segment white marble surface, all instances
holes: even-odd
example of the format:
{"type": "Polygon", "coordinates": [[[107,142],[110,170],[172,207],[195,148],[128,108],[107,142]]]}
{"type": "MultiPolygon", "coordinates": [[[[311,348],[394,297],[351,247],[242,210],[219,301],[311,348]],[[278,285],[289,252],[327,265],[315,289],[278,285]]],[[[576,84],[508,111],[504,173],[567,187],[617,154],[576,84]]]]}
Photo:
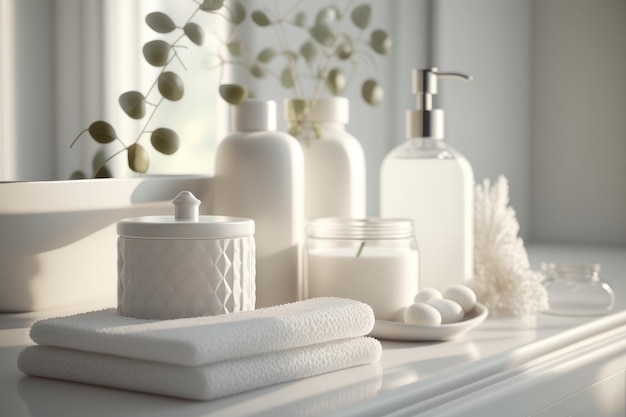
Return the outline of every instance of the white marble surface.
{"type": "Polygon", "coordinates": [[[202,417],[207,416],[352,416],[385,415],[404,408],[431,401],[439,396],[513,368],[553,351],[583,340],[590,339],[613,328],[626,328],[626,248],[603,248],[532,246],[529,250],[532,264],[538,266],[541,261],[580,262],[599,262],[603,265],[602,277],[612,284],[617,294],[617,305],[614,314],[597,317],[567,317],[539,315],[536,323],[526,323],[516,319],[491,317],[458,340],[442,343],[383,342],[384,350],[380,364],[360,367],[270,387],[210,402],[195,402],[132,392],[24,376],[16,367],[17,354],[23,347],[32,343],[28,336],[29,326],[37,319],[99,308],[109,303],[30,313],[0,316],[0,415],[17,417],[30,416],[38,417],[107,416],[113,415],[202,417]]]}

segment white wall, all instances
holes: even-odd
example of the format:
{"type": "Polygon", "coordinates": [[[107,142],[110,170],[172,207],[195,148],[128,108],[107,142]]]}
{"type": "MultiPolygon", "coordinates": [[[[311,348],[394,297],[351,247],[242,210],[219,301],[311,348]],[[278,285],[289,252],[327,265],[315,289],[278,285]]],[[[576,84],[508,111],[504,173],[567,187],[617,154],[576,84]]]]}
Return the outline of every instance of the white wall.
{"type": "Polygon", "coordinates": [[[3,42],[14,41],[11,45],[3,45],[2,58],[0,73],[0,102],[0,109],[3,113],[0,119],[3,123],[0,129],[1,140],[0,161],[3,165],[0,171],[8,180],[49,178],[54,168],[54,162],[50,155],[54,153],[53,142],[42,139],[50,136],[54,128],[53,114],[50,110],[53,106],[53,82],[54,74],[50,64],[53,58],[53,30],[49,16],[52,12],[49,2],[18,1],[2,0],[1,17],[3,42]],[[19,157],[23,154],[32,155],[27,162],[19,157]],[[18,141],[11,140],[13,136],[22,138],[18,141]]]}
{"type": "Polygon", "coordinates": [[[626,245],[626,239],[626,54],[626,3],[622,0],[470,0],[466,1],[441,0],[434,2],[434,63],[443,69],[466,71],[476,77],[469,86],[443,82],[439,103],[446,109],[448,141],[462,151],[473,164],[477,180],[502,174],[509,178],[511,199],[521,224],[523,237],[530,241],[565,243],[626,245]]]}
{"type": "Polygon", "coordinates": [[[626,245],[626,2],[622,0],[551,0],[547,1],[534,1],[532,114],[533,118],[531,181],[531,235],[535,240],[557,242],[580,242],[596,244],[626,245]]]}
{"type": "Polygon", "coordinates": [[[500,175],[506,176],[509,181],[511,204],[515,208],[523,236],[527,239],[530,223],[531,89],[531,45],[532,15],[530,2],[517,0],[471,0],[467,1],[442,0],[434,2],[434,61],[441,70],[465,72],[472,75],[475,79],[468,84],[446,79],[440,83],[439,107],[445,109],[448,142],[464,154],[473,165],[476,182],[480,182],[485,178],[495,179],[500,175]]]}

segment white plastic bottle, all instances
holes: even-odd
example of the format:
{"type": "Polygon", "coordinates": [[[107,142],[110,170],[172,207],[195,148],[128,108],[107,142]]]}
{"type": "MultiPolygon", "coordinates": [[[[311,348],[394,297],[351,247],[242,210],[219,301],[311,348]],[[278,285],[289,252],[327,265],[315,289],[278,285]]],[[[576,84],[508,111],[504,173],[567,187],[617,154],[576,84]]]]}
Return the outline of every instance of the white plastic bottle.
{"type": "Polygon", "coordinates": [[[274,101],[248,100],[233,108],[232,115],[233,133],[224,138],[217,149],[213,214],[253,218],[255,222],[256,258],[256,304],[257,308],[293,302],[302,298],[301,251],[304,233],[304,164],[302,150],[296,139],[286,133],[276,131],[276,105],[274,101]]]}
{"type": "Polygon", "coordinates": [[[380,182],[380,211],[382,217],[410,218],[414,221],[415,231],[420,254],[420,288],[432,287],[443,290],[449,285],[467,282],[473,275],[473,210],[474,176],[471,166],[467,160],[444,141],[444,117],[442,109],[432,109],[432,95],[437,94],[437,79],[443,77],[470,78],[461,74],[439,73],[436,68],[413,71],[413,89],[418,98],[418,109],[406,113],[406,133],[407,141],[394,149],[386,156],[382,164],[380,182]]]}
{"type": "Polygon", "coordinates": [[[324,217],[364,218],[366,211],[366,178],[365,155],[361,143],[345,129],[349,119],[349,100],[343,97],[319,98],[313,101],[296,99],[287,100],[285,104],[285,117],[290,126],[290,130],[302,145],[305,163],[305,216],[307,220],[324,217]]]}

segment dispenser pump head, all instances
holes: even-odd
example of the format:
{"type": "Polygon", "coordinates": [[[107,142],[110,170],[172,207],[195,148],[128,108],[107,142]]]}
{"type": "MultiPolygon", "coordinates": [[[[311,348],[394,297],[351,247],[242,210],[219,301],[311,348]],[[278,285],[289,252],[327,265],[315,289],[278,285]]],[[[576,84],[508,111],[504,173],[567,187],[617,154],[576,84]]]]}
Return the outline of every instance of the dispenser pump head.
{"type": "Polygon", "coordinates": [[[412,86],[413,92],[417,97],[417,110],[409,110],[406,114],[406,138],[427,137],[437,139],[443,139],[444,135],[444,114],[442,109],[433,109],[432,96],[438,93],[438,80],[441,78],[454,78],[466,81],[471,81],[472,77],[461,73],[441,72],[435,67],[425,69],[414,69],[412,75],[412,86]]]}

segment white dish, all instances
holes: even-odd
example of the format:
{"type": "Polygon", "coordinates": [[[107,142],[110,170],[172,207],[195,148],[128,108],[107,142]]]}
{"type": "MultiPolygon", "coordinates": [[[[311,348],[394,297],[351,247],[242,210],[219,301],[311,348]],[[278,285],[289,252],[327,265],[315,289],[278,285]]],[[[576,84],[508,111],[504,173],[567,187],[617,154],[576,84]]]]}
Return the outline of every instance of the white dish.
{"type": "Polygon", "coordinates": [[[462,321],[438,326],[431,326],[407,324],[406,323],[380,320],[376,320],[373,330],[369,335],[373,337],[384,339],[406,341],[444,341],[451,340],[464,334],[476,326],[483,322],[488,315],[488,309],[480,303],[476,303],[474,309],[467,314],[462,321]]]}

